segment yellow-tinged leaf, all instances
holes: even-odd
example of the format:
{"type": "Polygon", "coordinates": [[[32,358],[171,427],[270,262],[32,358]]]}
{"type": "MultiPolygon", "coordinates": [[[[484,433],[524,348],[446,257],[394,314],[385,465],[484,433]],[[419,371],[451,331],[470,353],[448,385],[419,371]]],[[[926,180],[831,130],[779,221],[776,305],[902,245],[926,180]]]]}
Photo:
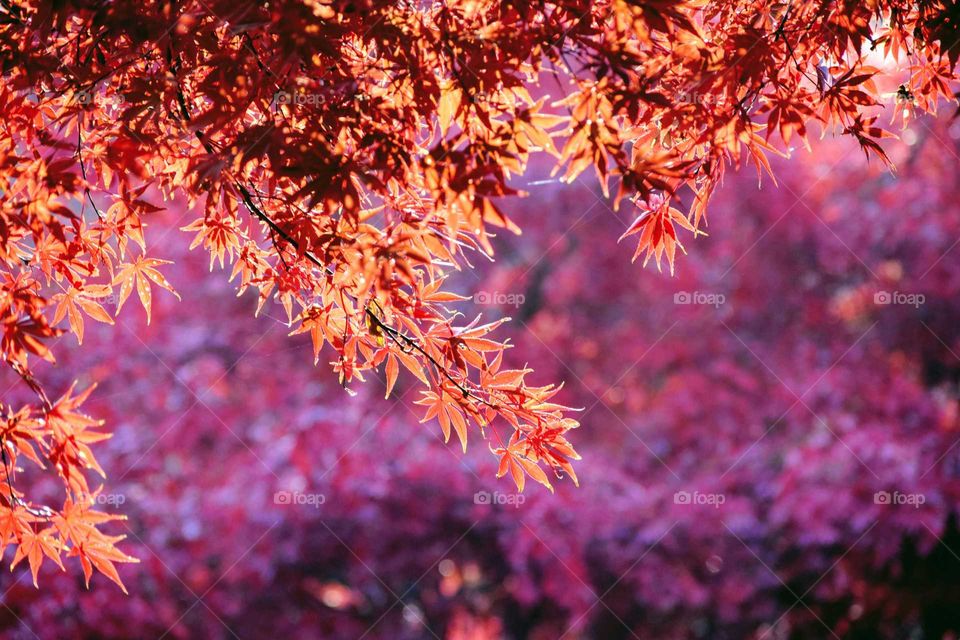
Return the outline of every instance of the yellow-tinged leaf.
{"type": "Polygon", "coordinates": [[[451,421],[461,442],[463,451],[465,454],[467,447],[467,425],[464,417],[458,409],[452,408],[450,412],[451,421]]]}
{"type": "Polygon", "coordinates": [[[385,366],[387,380],[386,383],[386,387],[385,398],[389,398],[391,392],[397,379],[399,371],[399,365],[396,356],[391,354],[387,357],[386,368],[385,366]]]}
{"type": "Polygon", "coordinates": [[[517,459],[519,463],[531,478],[548,488],[553,493],[553,488],[546,474],[542,468],[534,462],[522,457],[518,457],[517,459]]]}
{"type": "Polygon", "coordinates": [[[522,469],[515,461],[513,456],[510,456],[509,463],[510,471],[513,479],[517,487],[518,491],[522,493],[525,485],[525,476],[522,469]]]}
{"type": "Polygon", "coordinates": [[[437,110],[439,123],[442,136],[447,133],[460,107],[462,99],[462,91],[452,82],[449,81],[441,85],[441,95],[439,101],[437,110]]]}
{"type": "Polygon", "coordinates": [[[147,316],[147,324],[150,324],[151,317],[152,295],[150,285],[150,281],[172,293],[179,301],[180,297],[169,283],[156,267],[163,264],[171,264],[171,261],[149,258],[139,256],[135,262],[121,265],[114,279],[112,284],[120,284],[120,294],[117,309],[118,313],[135,286],[147,316]]]}

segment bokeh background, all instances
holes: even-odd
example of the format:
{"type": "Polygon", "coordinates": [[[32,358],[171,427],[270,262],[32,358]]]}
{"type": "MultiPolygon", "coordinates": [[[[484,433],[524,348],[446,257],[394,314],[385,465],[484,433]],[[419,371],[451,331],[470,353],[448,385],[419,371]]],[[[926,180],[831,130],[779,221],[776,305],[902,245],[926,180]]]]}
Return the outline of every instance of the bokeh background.
{"type": "MultiPolygon", "coordinates": [[[[915,121],[889,149],[899,173],[892,175],[850,143],[828,137],[775,166],[778,185],[749,166],[730,176],[712,207],[707,237],[690,238],[674,275],[630,264],[633,242],[615,243],[633,213],[612,211],[589,175],[564,186],[539,167],[519,182],[531,195],[505,203],[525,233],[497,239],[497,261],[456,276],[453,288],[475,298],[457,306],[468,318],[512,316],[510,363],[534,367],[537,382],[566,381],[561,402],[583,408],[574,441],[582,456],[579,489],[565,479],[553,495],[533,485],[520,498],[477,436],[466,453],[443,443],[438,425],[418,422],[416,382],[403,375],[387,401],[382,380],[370,379],[348,396],[325,364],[314,367],[309,338],[289,334],[278,305],[253,318],[255,299],[236,296],[223,271],[208,269],[208,255],[186,251],[190,236],[178,230],[192,219],[174,204],[148,222],[153,254],[177,260],[165,273],[184,300],[158,292],[149,328],[137,305],[128,305],[114,328],[89,322],[82,348],[69,337],[56,346],[60,362],[37,372],[52,391],[100,380],[88,408],[116,433],[99,451],[107,472],[103,508],[129,516],[113,528],[142,563],[120,568],[129,597],[99,575],[85,591],[78,566],[62,573],[48,563],[35,590],[24,566],[0,578],[0,632],[4,638],[336,638],[405,639],[956,638],[960,627],[960,538],[955,515],[960,499],[960,246],[960,123],[945,117],[915,121]]],[[[14,403],[22,391],[10,376],[1,378],[4,402],[14,403]]]]}

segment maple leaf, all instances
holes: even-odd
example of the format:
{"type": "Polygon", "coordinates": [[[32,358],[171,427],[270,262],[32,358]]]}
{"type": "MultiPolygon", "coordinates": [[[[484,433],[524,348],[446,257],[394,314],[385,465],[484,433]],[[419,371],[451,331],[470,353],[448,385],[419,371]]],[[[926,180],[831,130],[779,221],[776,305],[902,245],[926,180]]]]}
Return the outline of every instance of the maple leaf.
{"type": "Polygon", "coordinates": [[[71,287],[66,293],[58,294],[52,299],[59,301],[54,313],[53,324],[57,324],[62,321],[65,316],[69,318],[70,328],[77,338],[78,344],[82,344],[84,329],[83,317],[80,312],[81,310],[90,317],[100,322],[113,325],[113,320],[103,307],[93,299],[109,295],[112,289],[105,286],[91,286],[82,291],[71,287]]]}
{"type": "Polygon", "coordinates": [[[147,318],[147,325],[151,319],[151,311],[152,295],[150,283],[151,281],[176,296],[179,301],[180,297],[161,273],[157,269],[158,265],[171,264],[170,261],[139,256],[134,262],[120,265],[112,283],[114,285],[120,284],[119,298],[117,308],[118,313],[135,286],[147,318]]]}
{"type": "Polygon", "coordinates": [[[44,465],[34,446],[35,442],[43,447],[46,431],[41,421],[32,417],[29,408],[25,407],[15,413],[9,411],[5,421],[0,428],[0,445],[13,449],[7,453],[11,455],[23,454],[42,469],[44,465]]]}
{"type": "Polygon", "coordinates": [[[111,521],[126,520],[123,516],[108,514],[91,509],[89,505],[95,502],[101,490],[99,489],[89,496],[88,502],[76,501],[68,497],[61,513],[56,519],[56,526],[61,532],[64,539],[72,542],[68,556],[79,556],[87,585],[95,568],[114,582],[126,593],[128,593],[113,563],[138,563],[139,560],[118,550],[115,545],[126,536],[107,536],[98,530],[97,526],[111,521]]]}
{"type": "Polygon", "coordinates": [[[11,571],[22,559],[27,558],[33,579],[34,586],[39,588],[37,580],[38,573],[43,561],[44,557],[51,559],[64,571],[64,567],[60,557],[62,549],[59,540],[51,535],[55,530],[52,526],[37,533],[28,528],[19,532],[19,541],[14,558],[11,563],[11,571]]]}
{"type": "Polygon", "coordinates": [[[6,508],[0,509],[0,553],[10,544],[15,544],[21,534],[21,532],[30,528],[28,524],[21,517],[21,513],[9,502],[6,508]]]}
{"type": "Polygon", "coordinates": [[[856,139],[868,160],[871,152],[881,159],[891,170],[894,169],[893,163],[878,142],[873,139],[881,139],[887,137],[895,137],[893,134],[873,125],[877,117],[864,120],[858,115],[855,119],[852,125],[844,129],[844,133],[851,135],[856,139]]]}
{"type": "Polygon", "coordinates": [[[669,205],[669,199],[659,198],[642,208],[641,213],[619,239],[621,241],[631,235],[639,233],[640,237],[636,250],[633,256],[634,261],[645,251],[644,265],[653,256],[659,269],[661,257],[665,252],[672,275],[674,267],[675,252],[677,247],[686,252],[677,235],[675,224],[695,234],[702,233],[694,227],[683,213],[669,205]]]}
{"type": "Polygon", "coordinates": [[[437,393],[430,391],[422,391],[422,397],[414,403],[429,407],[421,423],[436,418],[441,426],[445,442],[449,441],[452,426],[456,432],[465,454],[467,446],[467,423],[462,413],[449,394],[444,391],[437,393]]]}
{"type": "Polygon", "coordinates": [[[955,67],[960,59],[960,31],[957,27],[960,22],[960,0],[950,0],[942,4],[942,9],[939,13],[931,15],[925,26],[929,31],[929,40],[934,41],[939,41],[941,55],[946,55],[949,59],[951,68],[955,67]]]}
{"type": "Polygon", "coordinates": [[[385,398],[389,398],[390,394],[393,389],[399,374],[399,366],[397,358],[393,353],[387,356],[385,369],[386,377],[386,383],[385,398]]]}
{"type": "Polygon", "coordinates": [[[86,584],[89,588],[89,582],[95,568],[120,587],[124,594],[128,593],[115,567],[115,563],[139,563],[138,559],[128,555],[116,548],[116,543],[124,540],[126,536],[105,536],[97,532],[82,540],[75,540],[69,555],[79,557],[81,562],[86,584]]]}
{"type": "Polygon", "coordinates": [[[87,399],[94,389],[95,385],[89,387],[79,395],[72,396],[76,383],[75,381],[64,395],[53,403],[47,414],[47,421],[53,441],[48,457],[73,491],[77,494],[88,494],[87,482],[81,470],[92,469],[105,478],[105,473],[98,463],[89,445],[110,438],[111,434],[94,431],[90,428],[102,426],[103,421],[94,419],[77,410],[87,399]]]}
{"type": "Polygon", "coordinates": [[[212,270],[215,261],[219,262],[220,268],[224,267],[225,256],[232,259],[241,246],[240,238],[232,218],[220,216],[200,218],[180,229],[184,231],[193,231],[198,232],[190,246],[191,250],[201,244],[210,252],[210,270],[212,270]]]}

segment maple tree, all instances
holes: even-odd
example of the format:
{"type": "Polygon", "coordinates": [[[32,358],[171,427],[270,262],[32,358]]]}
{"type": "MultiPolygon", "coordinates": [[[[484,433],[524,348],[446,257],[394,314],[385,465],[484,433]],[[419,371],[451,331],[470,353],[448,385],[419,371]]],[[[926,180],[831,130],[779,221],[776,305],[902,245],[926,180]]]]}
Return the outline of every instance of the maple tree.
{"type": "Polygon", "coordinates": [[[953,96],[960,5],[950,2],[706,2],[695,0],[527,3],[451,2],[425,6],[388,2],[15,2],[0,2],[2,209],[0,221],[2,348],[5,360],[36,395],[36,402],[5,409],[2,544],[17,546],[14,564],[26,557],[35,575],[44,558],[78,555],[88,580],[93,567],[119,582],[114,563],[132,561],[97,526],[116,517],[99,513],[86,474],[101,471],[89,446],[107,435],[79,409],[90,388],[50,401],[33,363],[53,360],[53,343],[65,333],[84,339],[86,318],[109,325],[134,290],[150,321],[154,290],[174,291],[164,275],[168,261],[148,250],[144,228],[166,199],[195,217],[183,227],[237,283],[238,291],[255,290],[260,308],[273,297],[282,304],[293,332],[311,336],[315,361],[328,357],[344,388],[374,369],[384,370],[388,394],[403,369],[426,386],[417,403],[465,448],[471,428],[479,431],[499,461],[498,476],[509,475],[522,491],[527,477],[552,489],[549,473],[576,478],[568,432],[578,425],[570,408],[554,401],[561,386],[528,382],[530,368],[510,368],[509,343],[492,335],[505,321],[465,318],[454,309],[463,298],[443,287],[451,273],[492,254],[495,229],[516,231],[502,200],[522,193],[511,183],[537,153],[550,154],[568,184],[592,167],[615,208],[628,203],[637,213],[623,236],[638,236],[636,255],[674,266],[680,231],[702,234],[708,204],[729,167],[749,162],[772,174],[768,156],[806,139],[808,126],[852,137],[868,153],[890,162],[879,141],[888,134],[877,123],[887,84],[894,83],[894,117],[904,123],[953,96]],[[14,469],[23,461],[54,468],[66,492],[60,505],[35,504],[15,482],[14,469]]]}
{"type": "MultiPolygon", "coordinates": [[[[634,247],[584,252],[577,248],[621,231],[625,220],[608,212],[593,184],[544,185],[512,210],[525,236],[495,239],[498,260],[456,276],[457,291],[523,294],[523,304],[484,305],[485,315],[515,317],[500,329],[516,346],[514,356],[548,378],[568,378],[565,394],[580,413],[581,488],[557,482],[554,493],[527,490],[520,506],[475,504],[475,492],[515,491],[492,480],[497,464],[484,447],[449,448],[436,425],[419,425],[418,379],[401,375],[390,398],[384,400],[382,370],[347,403],[334,377],[313,367],[309,335],[288,336],[283,308],[271,301],[254,320],[255,291],[239,298],[203,252],[188,252],[177,210],[158,213],[146,234],[151,247],[173,261],[164,271],[184,297],[158,296],[149,327],[141,309],[127,305],[114,326],[90,322],[82,346],[72,339],[59,344],[57,366],[39,364],[37,372],[52,389],[102,380],[84,407],[113,426],[116,435],[96,448],[100,463],[111,475],[97,503],[130,518],[110,526],[129,537],[122,547],[142,563],[117,567],[130,596],[95,578],[88,592],[78,576],[45,565],[36,590],[25,562],[3,580],[0,632],[6,637],[234,637],[434,638],[634,638],[810,638],[833,637],[817,616],[840,638],[948,637],[960,629],[960,536],[953,521],[960,494],[957,418],[960,290],[959,122],[916,120],[889,151],[899,173],[862,161],[854,141],[810,140],[815,152],[773,164],[782,184],[757,190],[752,170],[729,176],[716,200],[711,230],[673,276],[623,277],[634,247]],[[675,504],[676,491],[721,492],[727,499],[720,507],[675,504]],[[922,508],[877,505],[874,492],[923,492],[922,508]],[[924,305],[877,305],[873,297],[881,290],[924,294],[924,305]],[[276,504],[278,489],[324,494],[323,505],[276,504]],[[696,291],[726,295],[724,304],[677,305],[675,294],[696,291]]],[[[29,389],[17,384],[5,401],[29,400],[29,389]]],[[[535,182],[550,174],[547,162],[532,168],[535,182]]],[[[0,376],[0,390],[17,382],[12,371],[0,376]]],[[[57,495],[56,478],[44,478],[49,495],[57,495]]]]}

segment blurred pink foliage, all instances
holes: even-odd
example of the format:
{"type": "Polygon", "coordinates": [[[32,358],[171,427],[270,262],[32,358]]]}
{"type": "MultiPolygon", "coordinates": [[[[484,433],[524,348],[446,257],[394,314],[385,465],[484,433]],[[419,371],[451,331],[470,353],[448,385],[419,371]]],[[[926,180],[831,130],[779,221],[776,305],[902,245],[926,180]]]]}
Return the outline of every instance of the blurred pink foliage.
{"type": "Polygon", "coordinates": [[[460,276],[460,291],[476,295],[464,314],[512,315],[512,365],[531,364],[542,378],[567,380],[561,402],[584,408],[579,436],[581,489],[561,482],[555,496],[533,487],[518,498],[507,478],[495,485],[487,451],[446,446],[434,425],[419,426],[403,375],[390,401],[376,382],[348,398],[325,367],[313,368],[309,337],[290,337],[277,306],[251,321],[254,298],[235,298],[223,272],[207,273],[207,256],[187,253],[176,210],[156,215],[147,234],[178,262],[166,273],[184,301],[158,297],[151,326],[136,311],[126,310],[115,328],[90,326],[83,350],[61,346],[59,365],[42,369],[54,389],[101,379],[88,410],[107,421],[117,435],[102,447],[101,463],[112,471],[102,499],[130,520],[116,526],[142,564],[121,567],[129,598],[101,579],[86,593],[79,576],[44,567],[44,589],[37,592],[23,566],[4,580],[0,619],[5,637],[226,638],[286,637],[491,639],[496,638],[945,638],[960,631],[960,538],[954,518],[960,492],[957,402],[960,377],[959,123],[919,120],[889,149],[900,171],[894,177],[851,145],[826,139],[778,170],[779,187],[746,170],[728,180],[713,206],[708,237],[691,241],[674,277],[630,265],[631,246],[614,244],[629,221],[611,211],[590,180],[525,186],[532,196],[512,203],[524,236],[498,239],[498,262],[460,276]]]}

